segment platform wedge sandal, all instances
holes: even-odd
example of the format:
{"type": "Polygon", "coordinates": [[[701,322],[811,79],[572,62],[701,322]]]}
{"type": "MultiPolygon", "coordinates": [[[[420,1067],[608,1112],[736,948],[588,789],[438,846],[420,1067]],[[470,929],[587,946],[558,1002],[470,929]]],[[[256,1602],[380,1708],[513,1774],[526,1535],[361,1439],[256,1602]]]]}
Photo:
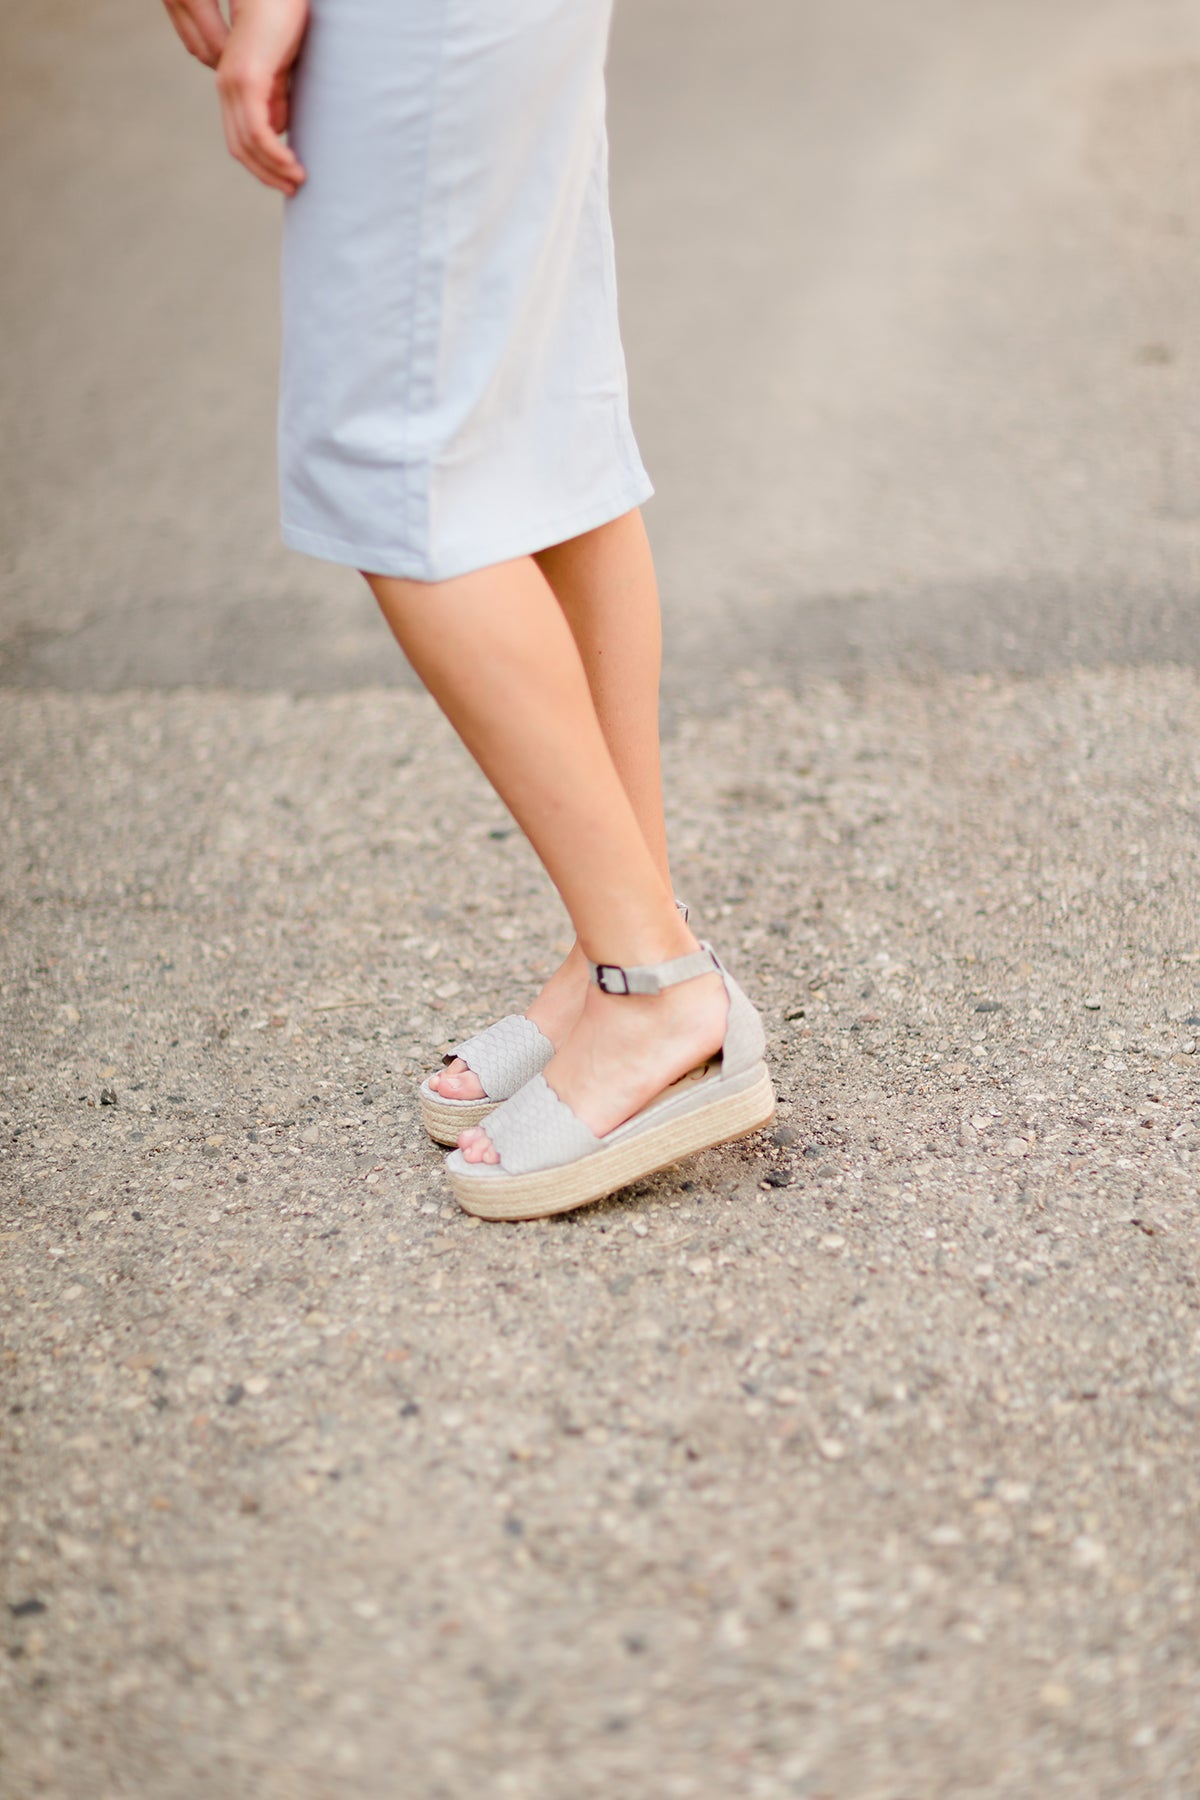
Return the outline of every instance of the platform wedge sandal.
{"type": "Polygon", "coordinates": [[[666,987],[716,971],[722,975],[730,1005],[721,1051],[673,1083],[625,1122],[599,1138],[554,1092],[540,1071],[487,1118],[487,1134],[500,1159],[497,1164],[472,1163],[457,1149],[445,1160],[451,1187],[464,1211],[487,1220],[528,1220],[574,1209],[613,1193],[696,1152],[745,1136],[768,1123],[775,1112],[775,1097],[764,1059],[765,1037],[757,1010],[706,943],[699,951],[658,964],[624,968],[612,964],[589,965],[592,979],[608,994],[658,994],[666,987]]]}

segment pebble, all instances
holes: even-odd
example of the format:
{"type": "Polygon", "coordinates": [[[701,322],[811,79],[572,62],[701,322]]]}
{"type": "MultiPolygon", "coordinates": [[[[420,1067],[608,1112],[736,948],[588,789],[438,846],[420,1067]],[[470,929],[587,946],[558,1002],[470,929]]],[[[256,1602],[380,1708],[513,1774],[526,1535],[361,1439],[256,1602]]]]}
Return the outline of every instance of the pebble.
{"type": "Polygon", "coordinates": [[[1096,996],[1088,996],[1083,1001],[1083,1005],[1086,1010],[1093,1011],[1097,1011],[1101,1010],[1102,1003],[1100,998],[1096,996]]]}
{"type": "Polygon", "coordinates": [[[824,1460],[832,1462],[842,1460],[846,1454],[846,1448],[841,1440],[831,1437],[822,1437],[817,1439],[816,1446],[818,1453],[824,1460]]]}
{"type": "Polygon", "coordinates": [[[1013,1506],[1026,1504],[1031,1499],[1032,1489],[1028,1482],[1016,1480],[1004,1480],[997,1483],[995,1491],[997,1497],[1002,1503],[1013,1506]]]}
{"type": "Polygon", "coordinates": [[[1002,1003],[994,1001],[982,1001],[977,1003],[974,1009],[977,1014],[989,1014],[996,1013],[1003,1010],[1002,1003]]]}

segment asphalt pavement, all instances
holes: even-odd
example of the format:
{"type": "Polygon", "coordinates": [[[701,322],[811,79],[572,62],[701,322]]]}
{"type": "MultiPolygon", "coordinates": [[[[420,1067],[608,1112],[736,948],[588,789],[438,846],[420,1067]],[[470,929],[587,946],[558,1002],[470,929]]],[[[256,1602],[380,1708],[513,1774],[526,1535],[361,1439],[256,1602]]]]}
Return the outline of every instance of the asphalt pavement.
{"type": "Polygon", "coordinates": [[[3,434],[0,438],[0,1036],[4,1058],[0,1145],[0,1792],[17,1800],[579,1800],[945,1800],[1200,1796],[1200,846],[1199,21],[1182,0],[885,6],[878,0],[626,0],[611,56],[613,172],[625,331],[669,630],[666,767],[677,886],[763,1010],[781,1106],[774,1128],[542,1226],[482,1226],[457,1211],[419,1126],[413,1085],[443,1047],[532,992],[568,931],[525,843],[404,667],[356,580],[277,546],[272,438],[277,205],[223,158],[209,82],[133,0],[10,0],[0,23],[3,434]]]}

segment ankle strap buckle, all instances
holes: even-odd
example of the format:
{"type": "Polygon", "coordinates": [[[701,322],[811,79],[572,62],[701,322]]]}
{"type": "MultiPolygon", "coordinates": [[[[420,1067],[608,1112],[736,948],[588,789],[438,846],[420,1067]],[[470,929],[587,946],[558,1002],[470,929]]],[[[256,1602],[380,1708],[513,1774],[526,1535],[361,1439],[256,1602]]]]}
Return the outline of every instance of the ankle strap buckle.
{"type": "Polygon", "coordinates": [[[607,994],[627,995],[631,992],[627,974],[621,965],[595,964],[594,979],[601,990],[607,994]],[[620,985],[616,985],[618,977],[620,985]]]}
{"type": "Polygon", "coordinates": [[[703,944],[699,950],[661,963],[633,966],[589,963],[589,973],[602,992],[612,995],[655,995],[676,984],[721,968],[710,946],[703,944]]]}

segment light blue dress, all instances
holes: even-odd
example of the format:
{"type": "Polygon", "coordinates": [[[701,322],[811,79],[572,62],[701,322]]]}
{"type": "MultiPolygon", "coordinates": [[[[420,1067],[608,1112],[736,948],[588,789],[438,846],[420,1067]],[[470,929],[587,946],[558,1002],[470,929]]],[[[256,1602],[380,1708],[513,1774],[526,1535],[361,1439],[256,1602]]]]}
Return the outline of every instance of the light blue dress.
{"type": "Polygon", "coordinates": [[[637,507],[652,491],[631,430],[618,318],[607,185],[604,67],[612,0],[316,0],[293,88],[291,137],[309,179],[285,208],[280,440],[283,536],[296,549],[375,573],[439,581],[563,541],[637,507]]]}

